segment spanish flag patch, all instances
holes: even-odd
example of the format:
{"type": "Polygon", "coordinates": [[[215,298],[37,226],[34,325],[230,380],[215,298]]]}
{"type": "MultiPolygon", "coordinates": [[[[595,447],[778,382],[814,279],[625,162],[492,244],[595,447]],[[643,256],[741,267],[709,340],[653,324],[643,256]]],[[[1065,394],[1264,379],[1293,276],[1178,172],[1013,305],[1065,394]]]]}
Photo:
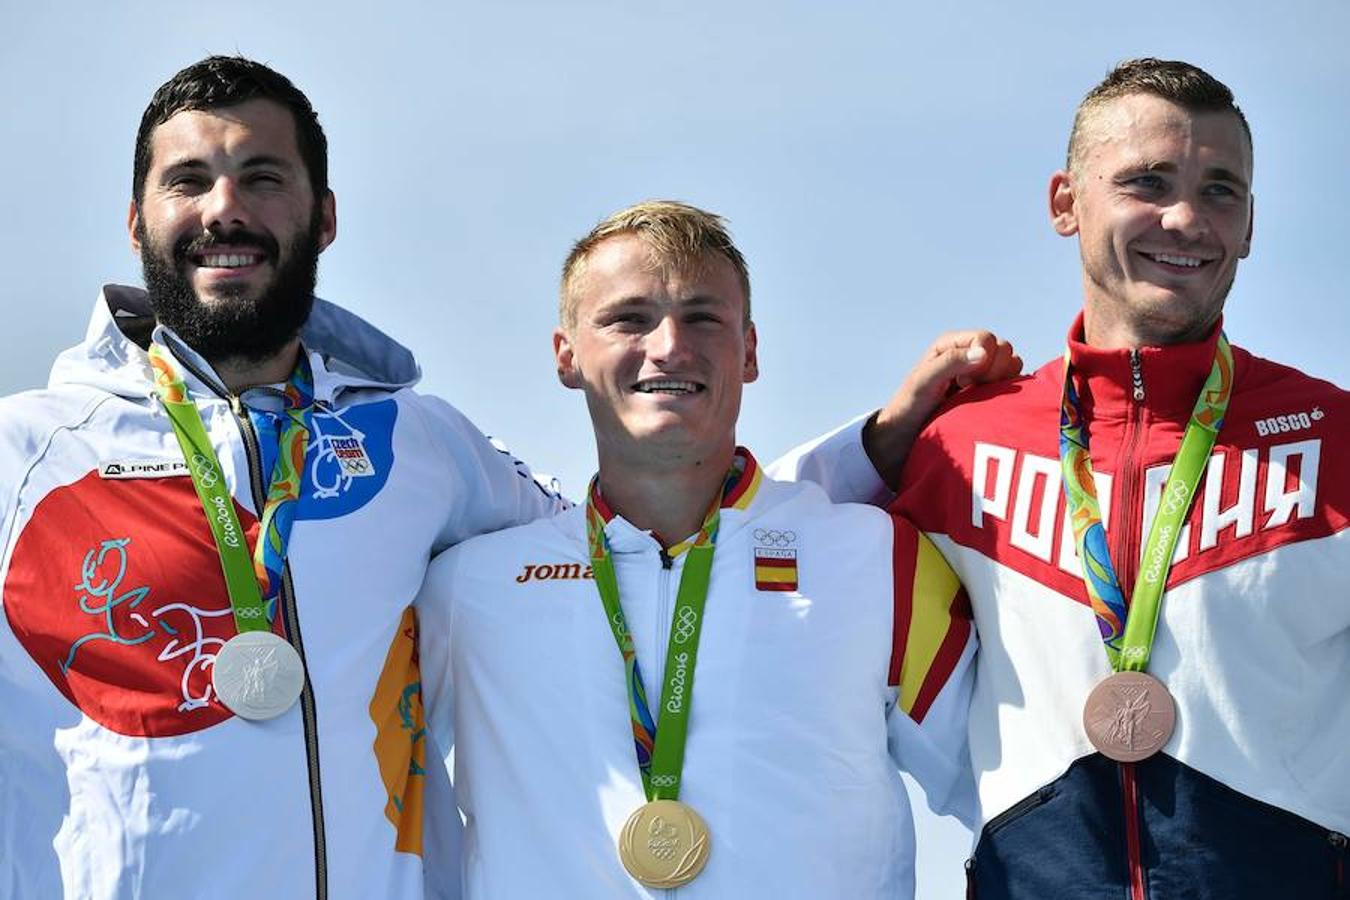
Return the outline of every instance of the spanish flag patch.
{"type": "Polygon", "coordinates": [[[793,549],[754,547],[754,570],[756,589],[762,591],[796,591],[798,587],[797,551],[793,549]]]}

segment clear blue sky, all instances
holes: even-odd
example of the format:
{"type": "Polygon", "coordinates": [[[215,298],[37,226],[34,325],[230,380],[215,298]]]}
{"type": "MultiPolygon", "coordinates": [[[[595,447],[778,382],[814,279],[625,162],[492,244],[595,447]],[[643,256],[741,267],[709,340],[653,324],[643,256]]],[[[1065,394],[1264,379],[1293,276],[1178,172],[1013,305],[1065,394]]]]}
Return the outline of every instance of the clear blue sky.
{"type": "MultiPolygon", "coordinates": [[[[989,326],[1014,339],[1030,363],[1056,356],[1080,297],[1076,244],[1053,235],[1045,215],[1047,178],[1061,160],[1074,104],[1118,59],[1144,54],[1185,59],[1205,67],[1233,88],[1255,132],[1256,235],[1228,304],[1227,331],[1235,343],[1345,385],[1350,379],[1350,307],[1343,282],[1350,231],[1350,3],[1229,0],[1152,7],[1083,3],[713,2],[275,3],[40,3],[0,0],[0,307],[5,325],[0,394],[44,384],[51,356],[80,337],[100,283],[140,279],[124,233],[134,133],[149,94],[178,68],[212,52],[239,52],[274,64],[311,96],[329,135],[340,232],[321,263],[320,293],[367,316],[419,353],[428,390],[442,394],[538,468],[557,474],[575,497],[593,470],[594,453],[581,398],[556,384],[550,352],[558,268],[570,243],[610,210],[647,197],[679,198],[725,214],[751,265],[763,378],[748,389],[739,437],[765,459],[884,398],[934,334],[951,326],[989,326]]],[[[957,826],[920,815],[920,898],[958,897],[968,836],[957,826]]]]}

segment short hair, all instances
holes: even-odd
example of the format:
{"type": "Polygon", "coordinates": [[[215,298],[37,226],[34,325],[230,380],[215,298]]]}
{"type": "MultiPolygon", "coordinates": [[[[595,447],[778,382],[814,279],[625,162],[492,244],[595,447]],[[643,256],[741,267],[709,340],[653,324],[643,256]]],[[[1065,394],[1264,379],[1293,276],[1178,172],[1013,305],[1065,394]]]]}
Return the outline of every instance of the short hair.
{"type": "Polygon", "coordinates": [[[178,113],[187,110],[205,110],[233,106],[255,99],[266,99],[285,107],[293,116],[299,153],[305,166],[316,201],[329,193],[328,177],[327,140],[310,101],[289,79],[264,64],[239,56],[217,56],[206,58],[181,70],[156,90],[143,114],[136,138],[133,169],[133,198],[138,205],[142,202],[145,183],[151,164],[151,137],[154,129],[178,113]]]}
{"type": "Polygon", "coordinates": [[[598,244],[609,238],[629,234],[637,235],[647,246],[653,267],[681,270],[696,266],[710,256],[719,254],[731,263],[737,275],[744,297],[744,323],[750,323],[750,282],[746,261],[733,242],[723,217],[678,201],[664,200],[648,200],[615,212],[603,220],[573,246],[562,268],[559,312],[562,326],[570,332],[576,324],[576,287],[585,272],[590,254],[598,244]]]}
{"type": "Polygon", "coordinates": [[[1182,61],[1141,58],[1123,61],[1111,70],[1104,79],[1086,95],[1077,108],[1069,140],[1066,165],[1072,173],[1082,161],[1086,125],[1094,114],[1114,100],[1133,94],[1149,94],[1169,101],[1191,112],[1230,112],[1236,116],[1246,136],[1249,150],[1252,146],[1251,132],[1245,116],[1235,102],[1232,91],[1225,85],[1198,67],[1182,61]]]}

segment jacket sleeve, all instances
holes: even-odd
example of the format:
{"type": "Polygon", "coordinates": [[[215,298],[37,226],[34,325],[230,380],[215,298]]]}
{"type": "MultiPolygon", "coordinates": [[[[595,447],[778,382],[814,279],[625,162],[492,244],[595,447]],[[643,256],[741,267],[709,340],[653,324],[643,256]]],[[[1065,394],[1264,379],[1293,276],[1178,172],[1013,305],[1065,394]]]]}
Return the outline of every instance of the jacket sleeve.
{"type": "Polygon", "coordinates": [[[438,398],[418,396],[418,405],[444,454],[455,488],[449,500],[446,520],[433,549],[438,552],[469,537],[521,524],[562,511],[572,505],[560,494],[556,482],[535,476],[527,465],[479,431],[462,413],[438,398]]]}
{"type": "Polygon", "coordinates": [[[977,643],[968,597],[958,579],[931,541],[904,519],[892,515],[894,534],[893,560],[894,606],[892,652],[888,681],[897,693],[888,717],[889,750],[894,760],[923,787],[930,807],[935,813],[955,815],[970,828],[975,815],[975,784],[969,756],[967,724],[974,681],[974,665],[977,643]]]}
{"type": "Polygon", "coordinates": [[[433,559],[414,604],[417,618],[419,659],[422,699],[429,736],[447,756],[454,745],[451,670],[453,600],[460,549],[450,549],[433,559]]]}
{"type": "Polygon", "coordinates": [[[425,854],[424,865],[426,897],[438,900],[456,900],[460,895],[463,828],[451,776],[454,744],[453,723],[453,699],[451,685],[452,591],[457,552],[452,549],[433,559],[414,606],[417,615],[418,659],[426,732],[426,800],[423,814],[425,854]]]}
{"type": "Polygon", "coordinates": [[[859,417],[823,435],[792,449],[766,467],[767,473],[775,479],[783,481],[811,481],[821,486],[834,503],[852,502],[883,506],[890,502],[894,495],[876,471],[863,447],[861,431],[871,413],[859,417]]]}

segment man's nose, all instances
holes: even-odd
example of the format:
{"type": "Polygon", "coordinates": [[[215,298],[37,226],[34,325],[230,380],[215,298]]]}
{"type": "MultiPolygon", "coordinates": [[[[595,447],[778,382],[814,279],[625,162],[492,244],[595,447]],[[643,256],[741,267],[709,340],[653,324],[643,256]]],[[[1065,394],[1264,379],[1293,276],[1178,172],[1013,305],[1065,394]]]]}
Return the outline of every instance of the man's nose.
{"type": "Polygon", "coordinates": [[[250,224],[247,206],[237,183],[232,177],[222,175],[215,180],[210,190],[204,197],[201,210],[203,228],[209,230],[228,231],[241,227],[246,227],[250,224]]]}
{"type": "Polygon", "coordinates": [[[1166,230],[1178,233],[1188,239],[1196,239],[1206,234],[1208,230],[1207,220],[1194,201],[1186,198],[1180,198],[1163,210],[1162,225],[1166,230]]]}
{"type": "Polygon", "coordinates": [[[666,315],[657,322],[647,337],[647,350],[649,357],[658,360],[679,359],[687,350],[687,331],[674,315],[666,315]]]}

